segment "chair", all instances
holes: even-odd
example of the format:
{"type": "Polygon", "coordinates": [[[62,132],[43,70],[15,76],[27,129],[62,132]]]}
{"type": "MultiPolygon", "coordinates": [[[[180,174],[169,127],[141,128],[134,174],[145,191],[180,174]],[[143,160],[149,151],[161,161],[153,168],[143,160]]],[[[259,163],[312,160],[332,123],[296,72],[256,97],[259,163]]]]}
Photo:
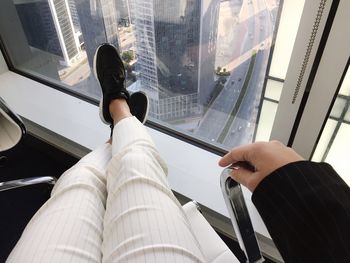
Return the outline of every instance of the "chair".
{"type": "MultiPolygon", "coordinates": [[[[265,262],[261,254],[255,234],[246,205],[244,199],[240,185],[229,177],[229,169],[225,169],[222,173],[220,179],[220,184],[233,226],[241,248],[245,254],[247,259],[247,262],[252,263],[265,262]]],[[[239,262],[238,260],[206,220],[200,211],[198,204],[194,200],[182,206],[189,220],[195,236],[199,242],[207,262],[219,263],[232,262],[239,262]]]]}
{"type": "MultiPolygon", "coordinates": [[[[6,155],[2,155],[2,153],[16,146],[21,140],[26,133],[26,129],[24,124],[20,117],[13,111],[10,108],[0,96],[0,165],[5,165],[7,159],[6,155]]],[[[35,177],[15,180],[4,182],[0,182],[0,192],[15,188],[18,188],[31,185],[44,183],[47,184],[55,184],[56,178],[48,176],[43,177],[35,177]]]]}

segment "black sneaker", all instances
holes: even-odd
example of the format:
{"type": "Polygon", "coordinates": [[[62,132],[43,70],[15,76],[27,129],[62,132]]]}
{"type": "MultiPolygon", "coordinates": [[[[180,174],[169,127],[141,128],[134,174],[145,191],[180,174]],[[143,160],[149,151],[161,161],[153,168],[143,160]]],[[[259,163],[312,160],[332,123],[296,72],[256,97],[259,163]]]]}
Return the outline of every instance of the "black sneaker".
{"type": "MultiPolygon", "coordinates": [[[[147,95],[143,92],[139,91],[138,92],[132,93],[129,100],[129,105],[131,114],[134,116],[143,124],[146,122],[148,114],[149,108],[149,103],[147,95]]],[[[112,123],[110,126],[111,130],[110,137],[112,137],[113,133],[114,126],[112,123]]]]}
{"type": "Polygon", "coordinates": [[[107,43],[103,44],[97,48],[94,58],[94,63],[93,67],[95,76],[98,80],[102,89],[102,98],[100,102],[100,117],[103,122],[107,124],[113,124],[113,120],[110,114],[109,109],[110,102],[114,99],[125,99],[129,103],[130,94],[126,89],[125,78],[126,80],[125,68],[122,60],[117,49],[112,45],[107,43]]]}
{"type": "Polygon", "coordinates": [[[133,115],[143,124],[145,123],[148,115],[149,105],[148,97],[147,96],[144,92],[139,91],[134,93],[130,96],[129,103],[129,105],[132,116],[133,115]]]}

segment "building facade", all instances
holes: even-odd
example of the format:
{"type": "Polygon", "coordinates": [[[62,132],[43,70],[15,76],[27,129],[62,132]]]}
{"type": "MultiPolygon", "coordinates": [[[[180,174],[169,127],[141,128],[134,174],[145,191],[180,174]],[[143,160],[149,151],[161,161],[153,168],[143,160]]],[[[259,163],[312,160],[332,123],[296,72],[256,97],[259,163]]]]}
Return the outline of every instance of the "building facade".
{"type": "Polygon", "coordinates": [[[83,0],[75,0],[76,8],[78,16],[80,23],[82,34],[84,41],[84,45],[87,55],[90,67],[93,67],[93,60],[95,52],[98,46],[102,44],[107,42],[119,47],[118,22],[118,17],[116,4],[116,0],[93,0],[89,1],[83,0]]]}
{"type": "Polygon", "coordinates": [[[215,85],[214,80],[214,71],[219,4],[219,0],[181,0],[177,1],[165,0],[132,0],[131,10],[136,33],[137,61],[139,76],[140,88],[147,92],[151,101],[150,116],[162,120],[174,120],[201,115],[201,106],[210,95],[215,85]]]}
{"type": "Polygon", "coordinates": [[[67,0],[33,0],[31,1],[18,2],[15,6],[20,19],[29,45],[33,47],[55,55],[61,58],[60,61],[63,65],[69,66],[80,54],[80,47],[78,38],[76,36],[69,5],[67,0]],[[41,34],[37,34],[37,32],[41,32],[41,34]]]}
{"type": "Polygon", "coordinates": [[[130,25],[130,13],[129,0],[115,0],[116,2],[116,6],[118,21],[119,25],[124,26],[126,27],[130,25]]]}

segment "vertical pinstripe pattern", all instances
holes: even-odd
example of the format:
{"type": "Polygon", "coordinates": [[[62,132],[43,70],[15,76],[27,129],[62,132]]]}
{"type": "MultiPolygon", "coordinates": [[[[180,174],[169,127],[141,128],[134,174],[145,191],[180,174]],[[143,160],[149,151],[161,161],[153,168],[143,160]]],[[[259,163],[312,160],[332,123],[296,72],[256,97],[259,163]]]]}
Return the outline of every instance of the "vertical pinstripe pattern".
{"type": "Polygon", "coordinates": [[[198,242],[195,238],[182,208],[170,190],[166,178],[167,169],[166,165],[159,155],[150,137],[143,126],[135,117],[122,119],[115,127],[113,137],[112,158],[107,171],[107,187],[108,193],[104,223],[104,239],[102,249],[104,262],[200,262],[204,261],[198,242]]]}
{"type": "Polygon", "coordinates": [[[6,261],[19,263],[26,262],[48,262],[53,263],[58,262],[62,263],[77,262],[89,262],[93,263],[101,262],[101,250],[103,226],[103,218],[105,210],[106,191],[105,182],[105,168],[111,157],[111,146],[105,144],[83,158],[74,166],[62,175],[55,186],[51,194],[51,198],[44,204],[31,220],[24,231],[20,239],[6,261]]]}
{"type": "Polygon", "coordinates": [[[51,197],[35,215],[27,226],[16,246],[9,257],[7,262],[62,262],[66,263],[73,262],[181,262],[204,262],[203,256],[199,244],[191,230],[190,225],[180,205],[169,188],[166,177],[167,171],[166,165],[160,157],[150,137],[143,126],[134,116],[120,121],[115,127],[113,137],[113,147],[107,144],[103,145],[83,158],[74,166],[62,175],[53,189],[51,197]]]}
{"type": "Polygon", "coordinates": [[[306,161],[292,163],[278,169],[260,183],[254,192],[252,198],[285,262],[309,262],[346,263],[350,262],[350,189],[330,165],[323,163],[317,163],[306,161]]]}

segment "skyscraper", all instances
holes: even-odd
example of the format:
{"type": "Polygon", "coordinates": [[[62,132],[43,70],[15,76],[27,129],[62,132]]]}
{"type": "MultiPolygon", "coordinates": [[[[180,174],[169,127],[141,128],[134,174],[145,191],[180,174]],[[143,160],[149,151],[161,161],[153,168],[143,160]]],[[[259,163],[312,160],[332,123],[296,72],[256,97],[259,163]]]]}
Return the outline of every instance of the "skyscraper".
{"type": "Polygon", "coordinates": [[[75,32],[81,32],[81,29],[79,17],[76,9],[76,5],[75,0],[68,0],[68,3],[72,19],[73,25],[75,29],[75,32]]]}
{"type": "Polygon", "coordinates": [[[77,13],[79,18],[82,32],[84,40],[85,46],[89,63],[92,68],[93,64],[93,59],[96,49],[100,44],[108,42],[118,47],[119,46],[118,25],[118,18],[116,6],[116,0],[93,0],[89,1],[83,0],[75,0],[77,13]]]}
{"type": "Polygon", "coordinates": [[[35,48],[54,54],[61,58],[61,64],[69,66],[74,59],[78,56],[80,51],[78,38],[76,37],[72,19],[69,7],[67,0],[30,0],[16,3],[16,9],[24,30],[29,45],[35,48]],[[41,34],[37,34],[37,32],[41,32],[41,34]]]}
{"type": "Polygon", "coordinates": [[[214,86],[214,67],[216,47],[216,41],[219,5],[219,0],[181,0],[177,1],[167,0],[132,0],[131,8],[135,25],[139,78],[141,88],[148,92],[151,104],[150,115],[155,118],[165,120],[178,119],[201,114],[201,104],[205,102],[210,95],[214,86]]]}
{"type": "Polygon", "coordinates": [[[116,2],[116,6],[118,21],[119,24],[125,26],[129,26],[130,22],[130,14],[129,1],[127,0],[115,0],[116,2]]]}

